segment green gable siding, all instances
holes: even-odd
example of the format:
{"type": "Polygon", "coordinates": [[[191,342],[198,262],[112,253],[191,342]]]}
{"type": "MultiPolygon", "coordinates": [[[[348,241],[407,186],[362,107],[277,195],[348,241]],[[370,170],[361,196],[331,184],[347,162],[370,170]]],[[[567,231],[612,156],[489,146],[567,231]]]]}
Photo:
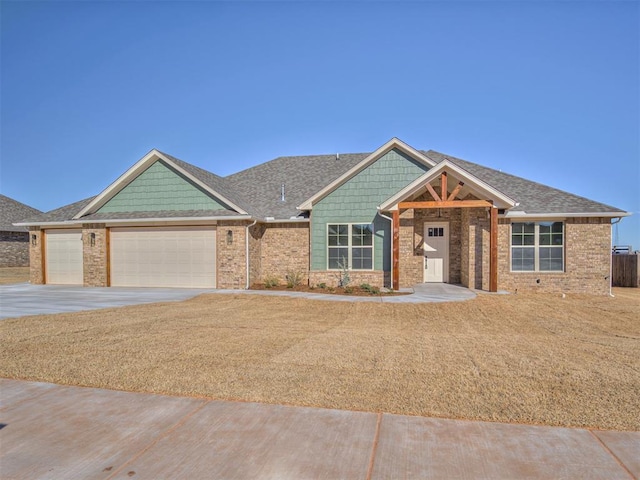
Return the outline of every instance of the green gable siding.
{"type": "Polygon", "coordinates": [[[374,269],[390,271],[390,260],[388,252],[390,248],[390,222],[377,214],[377,206],[426,172],[428,168],[394,148],[313,206],[311,217],[311,270],[327,270],[327,224],[336,223],[374,223],[374,269]]]}
{"type": "Polygon", "coordinates": [[[199,187],[159,160],[155,162],[97,211],[101,213],[117,213],[132,212],[200,210],[212,210],[227,209],[228,207],[217,201],[199,187]]]}

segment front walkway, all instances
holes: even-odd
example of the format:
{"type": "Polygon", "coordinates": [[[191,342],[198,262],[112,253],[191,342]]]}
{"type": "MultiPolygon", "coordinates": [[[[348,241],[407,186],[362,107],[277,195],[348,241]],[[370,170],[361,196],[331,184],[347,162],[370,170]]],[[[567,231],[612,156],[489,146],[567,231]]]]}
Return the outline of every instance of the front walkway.
{"type": "Polygon", "coordinates": [[[403,289],[399,290],[407,295],[384,295],[360,296],[338,295],[333,294],[272,290],[217,290],[211,293],[220,293],[249,294],[275,296],[285,296],[297,298],[304,298],[318,300],[340,301],[345,302],[370,302],[393,303],[420,303],[443,302],[463,301],[472,299],[476,297],[476,293],[462,286],[442,283],[422,283],[408,289],[403,289]]]}
{"type": "Polygon", "coordinates": [[[387,414],[163,396],[0,379],[0,478],[23,479],[156,479],[160,478],[209,479],[424,479],[529,478],[631,479],[640,477],[640,432],[618,432],[440,419],[387,414]]]}

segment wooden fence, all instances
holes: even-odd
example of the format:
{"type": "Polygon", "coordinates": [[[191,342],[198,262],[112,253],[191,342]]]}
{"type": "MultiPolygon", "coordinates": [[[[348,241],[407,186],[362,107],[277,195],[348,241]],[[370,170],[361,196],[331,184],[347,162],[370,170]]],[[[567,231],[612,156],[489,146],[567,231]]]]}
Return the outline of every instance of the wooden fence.
{"type": "Polygon", "coordinates": [[[640,268],[639,255],[637,254],[616,254],[612,255],[612,285],[616,287],[640,287],[640,268]]]}

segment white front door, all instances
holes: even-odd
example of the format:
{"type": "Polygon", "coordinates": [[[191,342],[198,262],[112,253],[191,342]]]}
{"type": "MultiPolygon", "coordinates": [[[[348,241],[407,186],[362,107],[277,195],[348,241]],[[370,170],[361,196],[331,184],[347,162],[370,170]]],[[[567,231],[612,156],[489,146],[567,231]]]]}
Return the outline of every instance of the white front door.
{"type": "Polygon", "coordinates": [[[448,282],[448,276],[449,236],[447,223],[426,223],[424,234],[424,282],[448,282]]]}

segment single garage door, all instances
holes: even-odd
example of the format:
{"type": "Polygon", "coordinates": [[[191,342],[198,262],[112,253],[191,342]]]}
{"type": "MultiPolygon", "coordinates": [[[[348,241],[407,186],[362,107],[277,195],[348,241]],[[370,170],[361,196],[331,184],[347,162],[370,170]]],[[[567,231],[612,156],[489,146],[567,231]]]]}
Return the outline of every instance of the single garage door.
{"type": "Polygon", "coordinates": [[[46,284],[53,284],[83,285],[83,256],[82,235],[81,230],[45,230],[45,265],[46,284]]]}
{"type": "Polygon", "coordinates": [[[215,227],[160,227],[138,228],[111,228],[110,240],[111,286],[171,287],[204,288],[215,288],[216,280],[215,227]]]}

